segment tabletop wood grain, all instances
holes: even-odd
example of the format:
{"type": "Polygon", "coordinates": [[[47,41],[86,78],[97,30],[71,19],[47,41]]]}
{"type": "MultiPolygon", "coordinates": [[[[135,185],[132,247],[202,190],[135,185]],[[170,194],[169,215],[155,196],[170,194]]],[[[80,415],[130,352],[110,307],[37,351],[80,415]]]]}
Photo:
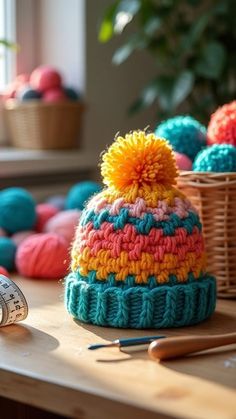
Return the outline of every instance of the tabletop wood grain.
{"type": "Polygon", "coordinates": [[[0,329],[0,396],[15,400],[73,418],[90,419],[98,418],[109,419],[114,415],[123,419],[134,417],[138,419],[148,418],[177,418],[236,419],[236,345],[231,345],[184,358],[162,362],[156,362],[149,359],[146,351],[140,352],[120,352],[116,347],[92,352],[87,350],[87,344],[107,342],[120,337],[130,337],[163,333],[167,336],[198,334],[202,335],[232,332],[236,330],[236,301],[218,300],[217,309],[212,318],[197,326],[177,329],[138,331],[96,327],[73,320],[66,312],[63,302],[63,284],[54,281],[32,280],[14,277],[29,302],[29,316],[24,322],[0,329]]]}

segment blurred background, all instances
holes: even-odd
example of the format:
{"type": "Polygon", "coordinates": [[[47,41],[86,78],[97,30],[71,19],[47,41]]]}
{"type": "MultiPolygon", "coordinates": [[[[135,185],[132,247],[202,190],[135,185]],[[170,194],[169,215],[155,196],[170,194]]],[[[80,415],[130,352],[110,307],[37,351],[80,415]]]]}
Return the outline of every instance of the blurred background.
{"type": "Polygon", "coordinates": [[[15,186],[24,186],[32,190],[40,200],[53,192],[63,192],[76,181],[87,179],[99,179],[97,168],[100,153],[110,144],[117,132],[124,134],[129,130],[149,127],[152,131],[162,119],[179,114],[188,113],[204,124],[208,122],[210,114],[220,105],[234,99],[236,90],[235,71],[235,0],[216,1],[176,0],[97,0],[0,0],[0,90],[1,94],[0,117],[0,187],[15,186]],[[59,91],[47,93],[37,84],[40,77],[49,77],[48,68],[56,71],[60,77],[59,91]],[[72,89],[76,96],[68,97],[68,88],[72,89]],[[39,97],[35,97],[35,90],[39,92],[39,97]]]}

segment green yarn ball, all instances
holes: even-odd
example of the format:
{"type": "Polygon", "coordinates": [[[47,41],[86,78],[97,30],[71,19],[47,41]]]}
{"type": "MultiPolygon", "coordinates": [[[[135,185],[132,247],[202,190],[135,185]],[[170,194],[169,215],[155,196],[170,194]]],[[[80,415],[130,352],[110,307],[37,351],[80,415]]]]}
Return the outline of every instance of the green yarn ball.
{"type": "Polygon", "coordinates": [[[176,116],[172,118],[168,119],[164,121],[158,125],[155,131],[155,136],[166,138],[171,145],[175,151],[187,155],[192,161],[197,154],[206,144],[206,128],[196,120],[190,116],[186,115],[187,116],[176,116]]]}
{"type": "Polygon", "coordinates": [[[10,271],[14,269],[14,265],[16,249],[16,245],[15,244],[10,238],[6,237],[0,237],[0,265],[10,271]]]}
{"type": "Polygon", "coordinates": [[[214,145],[203,150],[197,155],[195,160],[193,164],[193,171],[204,172],[236,172],[236,149],[234,146],[227,144],[223,144],[219,145],[214,145]]]}
{"type": "Polygon", "coordinates": [[[13,188],[8,188],[0,192],[0,227],[7,231],[8,233],[13,234],[20,231],[33,229],[36,222],[36,218],[35,203],[33,198],[29,192],[22,188],[12,187],[13,188]]]}
{"type": "Polygon", "coordinates": [[[68,194],[66,198],[66,209],[76,209],[81,210],[83,209],[86,202],[95,194],[101,191],[101,185],[95,182],[91,181],[83,181],[85,182],[80,182],[76,184],[70,189],[68,194]]]}

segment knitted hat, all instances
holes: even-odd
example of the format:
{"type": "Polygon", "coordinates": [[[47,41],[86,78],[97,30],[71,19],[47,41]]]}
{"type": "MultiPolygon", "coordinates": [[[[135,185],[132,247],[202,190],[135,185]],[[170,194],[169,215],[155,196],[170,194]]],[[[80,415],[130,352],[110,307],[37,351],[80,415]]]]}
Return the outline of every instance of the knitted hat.
{"type": "Polygon", "coordinates": [[[205,272],[205,258],[201,224],[197,213],[185,196],[175,187],[177,171],[171,148],[165,140],[157,138],[154,134],[141,131],[136,131],[123,137],[118,137],[103,156],[101,171],[106,189],[93,197],[84,210],[81,216],[72,250],[72,271],[66,279],[65,299],[68,311],[76,318],[85,322],[105,326],[128,328],[154,328],[183,326],[198,323],[211,315],[215,308],[216,294],[215,279],[205,272]]]}

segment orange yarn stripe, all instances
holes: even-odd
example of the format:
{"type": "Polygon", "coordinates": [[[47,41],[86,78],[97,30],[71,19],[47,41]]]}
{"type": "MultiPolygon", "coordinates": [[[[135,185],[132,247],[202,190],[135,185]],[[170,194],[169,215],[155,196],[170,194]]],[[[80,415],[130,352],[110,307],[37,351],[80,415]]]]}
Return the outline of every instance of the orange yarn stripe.
{"type": "Polygon", "coordinates": [[[187,252],[184,260],[179,260],[178,255],[170,254],[165,254],[162,262],[156,262],[152,254],[143,252],[139,261],[129,260],[128,253],[124,251],[116,258],[111,258],[111,251],[107,250],[100,250],[96,257],[92,256],[89,248],[85,248],[83,252],[79,255],[74,251],[72,249],[72,271],[79,269],[80,275],[87,276],[90,271],[95,270],[97,273],[97,279],[106,280],[108,275],[111,273],[116,273],[116,280],[124,280],[129,275],[135,275],[136,279],[136,283],[147,283],[148,277],[153,275],[157,277],[157,281],[160,283],[168,282],[169,275],[172,274],[176,276],[179,282],[183,282],[187,280],[189,272],[193,272],[194,277],[196,278],[200,276],[200,272],[204,269],[206,260],[204,252],[197,256],[196,252],[187,252]]]}

